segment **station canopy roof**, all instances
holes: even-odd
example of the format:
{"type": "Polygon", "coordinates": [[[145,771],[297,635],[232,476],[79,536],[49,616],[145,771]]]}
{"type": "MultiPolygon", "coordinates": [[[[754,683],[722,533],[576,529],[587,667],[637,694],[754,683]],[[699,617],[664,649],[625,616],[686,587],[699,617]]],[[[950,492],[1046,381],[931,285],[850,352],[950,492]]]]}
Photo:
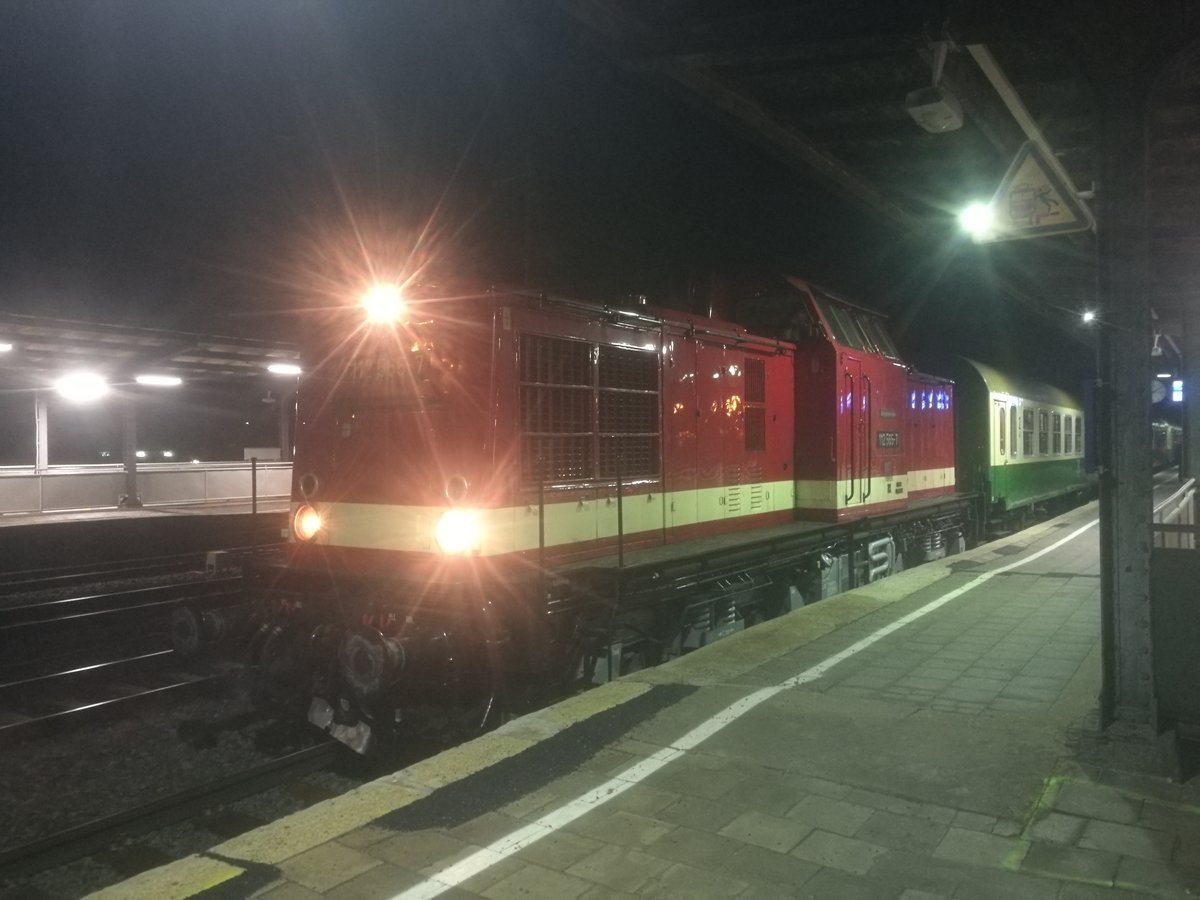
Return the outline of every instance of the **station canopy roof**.
{"type": "Polygon", "coordinates": [[[269,364],[299,364],[299,347],[288,342],[182,332],[91,322],[61,320],[22,315],[0,314],[0,388],[26,388],[50,385],[55,379],[70,372],[91,371],[112,382],[132,381],[139,375],[177,376],[186,383],[267,377],[269,364]]]}

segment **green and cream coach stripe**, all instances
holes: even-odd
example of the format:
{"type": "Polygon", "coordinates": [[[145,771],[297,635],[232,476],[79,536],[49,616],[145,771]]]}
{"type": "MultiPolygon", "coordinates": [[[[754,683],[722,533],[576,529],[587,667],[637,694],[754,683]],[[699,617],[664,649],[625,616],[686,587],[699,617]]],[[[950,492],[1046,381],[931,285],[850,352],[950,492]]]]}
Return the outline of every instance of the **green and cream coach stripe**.
{"type": "MultiPolygon", "coordinates": [[[[622,532],[628,535],[795,509],[795,485],[791,480],[685,491],[632,493],[622,498],[622,532]]],[[[439,552],[435,534],[439,522],[448,510],[444,507],[330,502],[313,502],[323,524],[312,543],[348,548],[408,552],[439,552]]],[[[545,503],[544,546],[551,547],[614,537],[618,534],[617,499],[588,491],[585,498],[545,503]]],[[[475,555],[493,556],[539,548],[539,515],[537,505],[522,505],[497,508],[463,509],[474,518],[480,541],[475,555]]],[[[292,519],[302,504],[292,502],[292,519]]]]}

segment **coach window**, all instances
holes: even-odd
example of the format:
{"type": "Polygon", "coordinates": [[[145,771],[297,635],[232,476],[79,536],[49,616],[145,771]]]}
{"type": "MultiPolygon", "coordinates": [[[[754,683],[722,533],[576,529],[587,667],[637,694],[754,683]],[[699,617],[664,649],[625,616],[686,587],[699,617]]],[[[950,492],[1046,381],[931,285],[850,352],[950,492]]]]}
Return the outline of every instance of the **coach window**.
{"type": "Polygon", "coordinates": [[[1053,443],[1052,448],[1053,455],[1061,455],[1062,451],[1062,414],[1056,411],[1052,413],[1052,439],[1053,443]]]}
{"type": "Polygon", "coordinates": [[[1018,411],[1016,405],[1010,406],[1010,432],[1012,444],[1011,456],[1015,458],[1018,454],[1017,452],[1018,448],[1017,444],[1019,431],[1018,430],[1018,411]]]}
{"type": "Polygon", "coordinates": [[[1033,455],[1034,451],[1034,411],[1031,409],[1024,409],[1022,414],[1023,416],[1022,447],[1022,456],[1029,457],[1033,455]]]}
{"type": "Polygon", "coordinates": [[[1049,412],[1045,409],[1038,409],[1038,454],[1044,456],[1049,454],[1049,412]]]}
{"type": "Polygon", "coordinates": [[[997,423],[998,445],[998,451],[1000,456],[1006,456],[1006,434],[1005,430],[1006,420],[1004,409],[1002,405],[997,405],[997,423]]]}
{"type": "Polygon", "coordinates": [[[1084,449],[1083,444],[1083,425],[1082,416],[1076,416],[1074,423],[1075,445],[1075,454],[1082,454],[1084,449]]]}
{"type": "Polygon", "coordinates": [[[1073,453],[1072,433],[1072,416],[1068,413],[1064,418],[1063,432],[1064,450],[1065,454],[1070,455],[1073,453]]]}

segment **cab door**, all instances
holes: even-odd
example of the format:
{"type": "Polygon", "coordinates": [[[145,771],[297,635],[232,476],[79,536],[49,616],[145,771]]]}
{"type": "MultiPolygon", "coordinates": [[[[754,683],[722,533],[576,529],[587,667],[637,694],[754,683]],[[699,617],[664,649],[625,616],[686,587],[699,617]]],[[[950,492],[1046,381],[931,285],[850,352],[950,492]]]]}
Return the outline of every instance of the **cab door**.
{"type": "Polygon", "coordinates": [[[839,444],[842,449],[839,454],[839,506],[845,508],[862,504],[870,493],[868,414],[869,402],[869,382],[864,379],[861,360],[844,352],[841,357],[842,366],[839,411],[839,444]]]}

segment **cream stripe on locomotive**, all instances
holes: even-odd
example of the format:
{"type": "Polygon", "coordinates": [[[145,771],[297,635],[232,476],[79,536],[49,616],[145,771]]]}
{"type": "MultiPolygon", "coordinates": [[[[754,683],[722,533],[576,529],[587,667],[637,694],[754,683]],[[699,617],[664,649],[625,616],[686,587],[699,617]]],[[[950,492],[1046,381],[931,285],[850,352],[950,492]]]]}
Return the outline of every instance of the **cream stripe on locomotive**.
{"type": "Polygon", "coordinates": [[[824,480],[804,480],[796,482],[796,507],[803,509],[820,509],[824,510],[843,509],[905,499],[909,490],[908,474],[885,477],[877,476],[870,478],[868,483],[858,478],[834,481],[824,480]]]}
{"type": "Polygon", "coordinates": [[[941,488],[954,487],[956,483],[955,467],[947,467],[922,470],[911,470],[907,473],[908,483],[908,492],[912,494],[941,488]]]}
{"type": "MultiPolygon", "coordinates": [[[[791,480],[771,483],[744,484],[689,491],[632,493],[622,498],[623,532],[627,535],[792,509],[795,497],[791,480]]],[[[435,529],[446,508],[399,505],[313,502],[324,523],[313,543],[349,548],[415,552],[436,552],[435,529]]],[[[616,497],[598,497],[596,491],[581,491],[587,498],[545,503],[544,544],[549,547],[613,537],[618,533],[616,497]]],[[[534,505],[471,510],[480,525],[480,555],[487,556],[538,549],[539,543],[538,508],[534,505]]],[[[292,515],[301,504],[292,502],[292,515]]]]}

